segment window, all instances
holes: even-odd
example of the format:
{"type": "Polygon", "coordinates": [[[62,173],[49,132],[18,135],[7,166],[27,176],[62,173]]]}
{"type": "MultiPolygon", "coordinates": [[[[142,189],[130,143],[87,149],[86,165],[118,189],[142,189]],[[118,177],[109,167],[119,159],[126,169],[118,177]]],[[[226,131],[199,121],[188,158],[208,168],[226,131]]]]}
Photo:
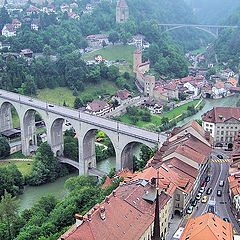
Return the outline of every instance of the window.
{"type": "Polygon", "coordinates": [[[226,143],[228,141],[228,137],[226,137],[225,139],[226,143]]]}
{"type": "Polygon", "coordinates": [[[221,135],[225,134],[224,133],[224,131],[221,131],[221,135]]]}
{"type": "Polygon", "coordinates": [[[210,124],[206,124],[207,128],[209,125],[210,124]]]}
{"type": "Polygon", "coordinates": [[[176,201],[180,201],[180,194],[176,194],[176,201]]]}
{"type": "Polygon", "coordinates": [[[234,128],[237,129],[237,127],[234,128]]]}
{"type": "Polygon", "coordinates": [[[221,141],[223,141],[223,137],[221,137],[221,141]]]}
{"type": "Polygon", "coordinates": [[[228,131],[226,131],[226,135],[228,135],[228,131]]]}
{"type": "Polygon", "coordinates": [[[210,129],[210,133],[212,133],[212,129],[210,129]]]}
{"type": "Polygon", "coordinates": [[[226,128],[227,129],[229,129],[228,125],[226,128]]]}
{"type": "Polygon", "coordinates": [[[217,135],[221,134],[220,133],[220,131],[217,131],[217,135]]]}
{"type": "Polygon", "coordinates": [[[176,208],[180,208],[178,207],[180,206],[178,202],[176,205],[176,208]]]}
{"type": "Polygon", "coordinates": [[[224,126],[220,127],[223,129],[224,129],[224,126]]]}
{"type": "Polygon", "coordinates": [[[233,129],[233,127],[230,128],[233,129]]]}

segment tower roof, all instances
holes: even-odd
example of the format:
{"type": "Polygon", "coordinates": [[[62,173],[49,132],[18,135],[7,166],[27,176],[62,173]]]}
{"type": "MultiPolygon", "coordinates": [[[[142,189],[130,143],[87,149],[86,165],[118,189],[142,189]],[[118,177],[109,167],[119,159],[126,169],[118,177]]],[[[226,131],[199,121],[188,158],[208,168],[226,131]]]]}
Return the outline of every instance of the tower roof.
{"type": "Polygon", "coordinates": [[[119,0],[117,6],[118,7],[128,7],[128,6],[125,0],[119,0]]]}

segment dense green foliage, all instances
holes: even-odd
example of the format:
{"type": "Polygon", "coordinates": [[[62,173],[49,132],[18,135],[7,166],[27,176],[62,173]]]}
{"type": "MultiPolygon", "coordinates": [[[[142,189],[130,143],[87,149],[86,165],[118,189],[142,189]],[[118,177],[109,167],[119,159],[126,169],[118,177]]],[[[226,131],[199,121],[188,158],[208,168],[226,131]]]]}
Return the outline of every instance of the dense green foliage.
{"type": "MultiPolygon", "coordinates": [[[[223,65],[227,68],[228,67],[235,71],[237,71],[240,63],[240,30],[239,28],[237,29],[225,29],[220,32],[219,36],[214,45],[214,49],[220,63],[226,63],[223,65]]],[[[240,27],[240,9],[239,7],[224,23],[224,24],[229,25],[236,25],[240,27]]]]}
{"type": "Polygon", "coordinates": [[[10,155],[10,148],[9,143],[8,143],[6,138],[2,137],[0,137],[0,158],[2,158],[6,157],[10,155]]]}
{"type": "Polygon", "coordinates": [[[148,108],[140,109],[140,108],[136,106],[131,106],[133,107],[127,107],[127,114],[129,114],[129,117],[132,123],[135,124],[140,120],[142,121],[149,122],[151,121],[151,115],[150,110],[146,109],[148,108]]]}
{"type": "MultiPolygon", "coordinates": [[[[9,237],[8,228],[8,224],[6,218],[0,222],[0,239],[8,240],[12,239],[21,240],[33,240],[38,239],[45,240],[49,239],[54,240],[59,238],[61,234],[65,232],[75,221],[74,217],[75,213],[84,214],[97,203],[99,203],[117,187],[122,179],[114,180],[112,185],[102,189],[97,185],[94,177],[81,175],[81,176],[70,178],[65,182],[65,187],[69,192],[68,196],[62,201],[58,201],[55,197],[51,195],[44,197],[30,209],[27,209],[22,212],[20,216],[15,216],[14,220],[11,217],[10,227],[12,238],[9,237]]],[[[17,206],[16,204],[12,204],[11,212],[16,213],[17,206]]],[[[8,206],[11,205],[9,200],[8,206]]],[[[1,210],[1,203],[0,208],[1,210]]]]}
{"type": "Polygon", "coordinates": [[[142,170],[146,165],[149,160],[153,157],[154,153],[157,150],[155,149],[153,150],[145,145],[143,145],[141,146],[140,155],[140,159],[138,159],[135,155],[133,158],[133,171],[135,171],[142,170]]]}
{"type": "Polygon", "coordinates": [[[12,195],[15,196],[21,193],[23,188],[24,182],[23,176],[14,163],[11,163],[9,166],[5,167],[0,167],[0,197],[3,196],[5,190],[12,195]]]}
{"type": "Polygon", "coordinates": [[[58,177],[66,175],[68,172],[67,168],[63,165],[61,164],[59,159],[55,158],[52,151],[50,146],[49,146],[46,142],[41,144],[36,152],[34,159],[33,169],[32,174],[28,177],[27,182],[28,184],[33,185],[38,185],[55,181],[58,177]]]}
{"type": "Polygon", "coordinates": [[[0,228],[0,239],[13,239],[14,225],[14,223],[18,217],[17,215],[19,208],[19,200],[16,200],[16,197],[12,197],[10,193],[9,194],[5,188],[4,195],[5,196],[2,196],[0,204],[0,221],[1,219],[0,228]],[[6,231],[2,231],[2,226],[3,228],[6,231]]]}

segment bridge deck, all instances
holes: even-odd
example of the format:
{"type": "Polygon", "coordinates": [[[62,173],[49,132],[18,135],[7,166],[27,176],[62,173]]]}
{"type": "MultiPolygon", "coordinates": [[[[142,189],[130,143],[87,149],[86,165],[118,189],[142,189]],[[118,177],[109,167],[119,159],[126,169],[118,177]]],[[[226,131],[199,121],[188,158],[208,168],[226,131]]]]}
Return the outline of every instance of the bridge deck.
{"type": "Polygon", "coordinates": [[[2,90],[0,90],[0,98],[12,101],[32,107],[36,109],[40,109],[49,112],[57,114],[60,116],[81,121],[102,128],[107,129],[143,140],[154,143],[160,142],[163,143],[167,138],[165,134],[155,132],[145,129],[126,124],[116,121],[97,116],[93,115],[73,109],[46,102],[36,99],[14,93],[2,90]]]}

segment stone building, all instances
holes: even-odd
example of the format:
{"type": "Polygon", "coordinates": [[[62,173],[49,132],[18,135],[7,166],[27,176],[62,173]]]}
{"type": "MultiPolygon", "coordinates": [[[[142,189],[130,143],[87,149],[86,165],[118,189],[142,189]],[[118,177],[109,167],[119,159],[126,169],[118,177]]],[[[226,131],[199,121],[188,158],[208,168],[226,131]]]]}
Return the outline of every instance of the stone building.
{"type": "Polygon", "coordinates": [[[218,147],[232,149],[234,140],[234,138],[240,129],[240,107],[214,107],[213,109],[208,111],[202,115],[202,122],[204,130],[209,131],[213,138],[214,142],[214,147],[218,147]]]}
{"type": "Polygon", "coordinates": [[[116,22],[119,23],[125,23],[127,20],[129,16],[129,9],[127,4],[125,0],[119,0],[116,7],[116,22]]]}

